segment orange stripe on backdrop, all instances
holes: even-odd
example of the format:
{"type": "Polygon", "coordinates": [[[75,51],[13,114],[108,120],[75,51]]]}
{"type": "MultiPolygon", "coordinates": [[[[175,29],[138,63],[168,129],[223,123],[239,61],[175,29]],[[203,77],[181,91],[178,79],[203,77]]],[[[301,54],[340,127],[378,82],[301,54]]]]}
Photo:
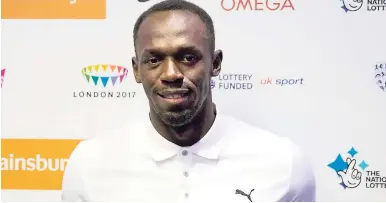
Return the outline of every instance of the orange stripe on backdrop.
{"type": "Polygon", "coordinates": [[[45,139],[1,139],[1,174],[2,178],[1,183],[1,189],[14,189],[47,190],[61,190],[62,178],[67,161],[72,152],[81,140],[67,140],[45,139]]]}
{"type": "Polygon", "coordinates": [[[2,0],[2,19],[106,19],[106,0],[2,0]]]}

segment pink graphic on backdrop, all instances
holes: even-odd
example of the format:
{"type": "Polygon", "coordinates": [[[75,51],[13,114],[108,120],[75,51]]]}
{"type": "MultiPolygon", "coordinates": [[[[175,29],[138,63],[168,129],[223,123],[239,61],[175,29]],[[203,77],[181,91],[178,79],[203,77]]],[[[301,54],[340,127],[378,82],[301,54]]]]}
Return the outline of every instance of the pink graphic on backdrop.
{"type": "Polygon", "coordinates": [[[7,69],[2,69],[1,72],[1,87],[2,87],[5,74],[5,70],[7,69]]]}

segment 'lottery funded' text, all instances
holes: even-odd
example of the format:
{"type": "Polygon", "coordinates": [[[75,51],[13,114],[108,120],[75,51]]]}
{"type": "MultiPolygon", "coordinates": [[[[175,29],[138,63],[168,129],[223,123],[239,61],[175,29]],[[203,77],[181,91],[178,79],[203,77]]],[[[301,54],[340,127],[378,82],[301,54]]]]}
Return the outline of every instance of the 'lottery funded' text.
{"type": "Polygon", "coordinates": [[[241,73],[236,74],[232,73],[234,74],[221,74],[217,77],[213,79],[215,79],[212,83],[212,88],[222,89],[231,90],[249,90],[253,88],[253,84],[251,82],[252,78],[252,74],[239,74],[241,73]]]}

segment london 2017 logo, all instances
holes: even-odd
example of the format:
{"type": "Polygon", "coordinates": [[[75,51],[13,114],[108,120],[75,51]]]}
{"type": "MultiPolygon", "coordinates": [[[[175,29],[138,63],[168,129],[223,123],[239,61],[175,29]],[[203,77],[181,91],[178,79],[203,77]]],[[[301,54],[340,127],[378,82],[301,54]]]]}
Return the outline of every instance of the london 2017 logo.
{"type": "Polygon", "coordinates": [[[121,66],[113,65],[102,64],[98,64],[96,65],[92,65],[85,67],[82,69],[82,73],[85,77],[88,82],[91,83],[96,86],[101,84],[104,88],[105,87],[109,84],[113,86],[116,84],[120,83],[124,80],[123,79],[127,77],[128,70],[125,68],[121,66]]]}
{"type": "Polygon", "coordinates": [[[134,98],[137,92],[133,91],[123,91],[116,87],[123,84],[123,80],[124,82],[127,78],[128,74],[128,69],[124,67],[119,65],[103,64],[97,64],[93,65],[90,65],[83,67],[81,72],[84,78],[87,83],[94,87],[94,91],[89,89],[86,90],[76,91],[73,92],[73,98],[85,99],[86,98],[134,98]]]}
{"type": "Polygon", "coordinates": [[[386,92],[386,62],[382,62],[384,63],[377,63],[375,66],[375,80],[377,85],[382,91],[386,92]]]}

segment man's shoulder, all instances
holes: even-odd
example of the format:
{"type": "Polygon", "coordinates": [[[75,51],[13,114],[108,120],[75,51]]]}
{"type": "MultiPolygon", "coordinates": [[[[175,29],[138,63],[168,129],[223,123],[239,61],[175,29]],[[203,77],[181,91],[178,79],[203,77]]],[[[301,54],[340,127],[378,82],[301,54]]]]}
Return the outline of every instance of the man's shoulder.
{"type": "Polygon", "coordinates": [[[91,138],[81,141],[74,150],[71,156],[71,159],[80,159],[85,162],[100,161],[104,159],[104,158],[109,159],[109,157],[115,157],[130,151],[138,149],[141,138],[145,132],[146,128],[141,122],[137,121],[138,122],[131,122],[119,127],[114,129],[97,135],[91,138]]]}
{"type": "Polygon", "coordinates": [[[246,153],[257,153],[259,154],[263,152],[273,152],[278,155],[281,152],[285,153],[292,152],[294,147],[298,147],[290,139],[286,137],[280,136],[270,131],[253,125],[238,119],[228,116],[226,116],[224,120],[227,125],[225,125],[227,137],[227,148],[239,151],[243,151],[246,153]]]}
{"type": "Polygon", "coordinates": [[[269,163],[273,166],[279,167],[289,172],[296,163],[303,162],[303,153],[299,145],[298,145],[287,137],[281,136],[271,132],[271,131],[257,127],[237,119],[230,117],[227,120],[228,125],[225,126],[226,130],[226,137],[225,146],[223,147],[222,154],[225,157],[245,157],[250,167],[253,167],[255,162],[256,167],[260,167],[259,163],[269,163]],[[251,159],[256,161],[250,161],[251,159]]]}

